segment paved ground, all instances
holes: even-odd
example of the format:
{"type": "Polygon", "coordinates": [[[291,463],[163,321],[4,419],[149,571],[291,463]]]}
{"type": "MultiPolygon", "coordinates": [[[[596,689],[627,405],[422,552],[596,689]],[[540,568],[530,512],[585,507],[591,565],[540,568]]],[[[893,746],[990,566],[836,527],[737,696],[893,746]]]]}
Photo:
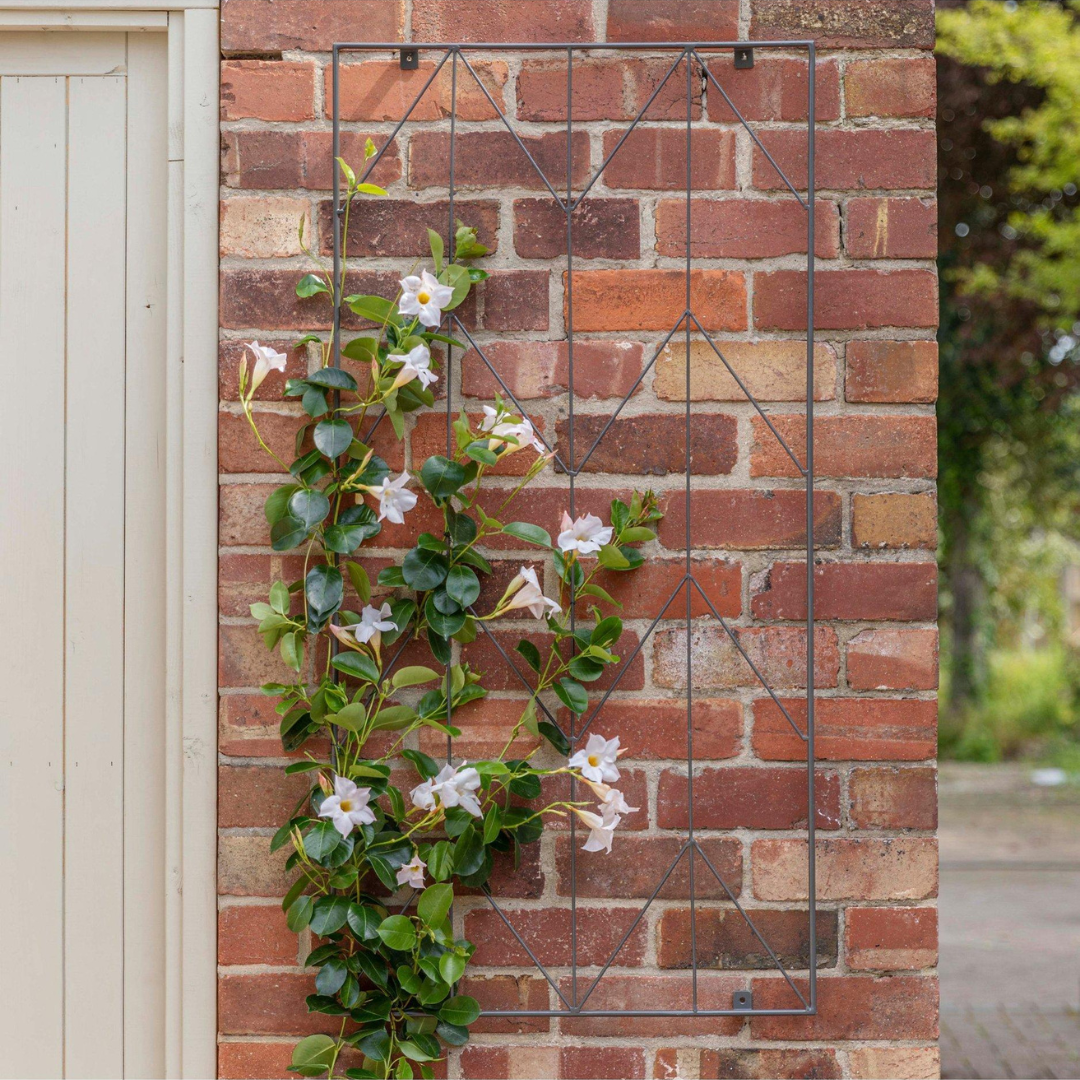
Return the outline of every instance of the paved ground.
{"type": "Polygon", "coordinates": [[[1080,1079],[1080,784],[1042,789],[1031,784],[1029,768],[944,765],[941,774],[941,881],[940,908],[942,1012],[942,1075],[947,1078],[1049,1078],[1080,1079]]]}

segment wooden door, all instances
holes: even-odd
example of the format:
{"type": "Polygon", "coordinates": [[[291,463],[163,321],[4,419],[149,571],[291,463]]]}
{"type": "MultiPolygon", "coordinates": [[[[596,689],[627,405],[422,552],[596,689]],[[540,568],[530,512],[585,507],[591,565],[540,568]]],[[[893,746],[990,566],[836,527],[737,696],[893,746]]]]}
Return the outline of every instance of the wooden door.
{"type": "Polygon", "coordinates": [[[165,976],[165,438],[167,110],[166,34],[63,32],[0,34],[0,422],[6,458],[0,513],[0,580],[3,598],[5,686],[0,717],[0,1074],[7,1076],[156,1076],[164,1074],[165,976]]]}

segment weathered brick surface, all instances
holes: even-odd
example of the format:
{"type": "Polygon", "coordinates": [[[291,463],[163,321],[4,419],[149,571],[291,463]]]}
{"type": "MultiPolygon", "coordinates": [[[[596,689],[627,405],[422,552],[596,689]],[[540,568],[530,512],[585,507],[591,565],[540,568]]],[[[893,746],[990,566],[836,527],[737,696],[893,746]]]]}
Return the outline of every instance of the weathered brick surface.
{"type": "MultiPolygon", "coordinates": [[[[330,46],[336,41],[687,41],[793,37],[816,39],[816,268],[814,560],[820,1015],[816,1018],[483,1018],[470,1045],[435,1066],[436,1077],[928,1077],[935,1074],[936,711],[935,548],[936,246],[933,14],[927,0],[228,0],[222,4],[219,598],[219,835],[221,1076],[286,1076],[293,1036],[329,1027],[303,1007],[312,979],[298,965],[308,945],[285,929],[279,902],[291,879],[269,837],[307,789],[302,777],[285,778],[274,704],[257,686],[286,674],[261,643],[247,609],[275,581],[302,577],[302,555],[272,553],[262,503],[282,480],[256,446],[237,405],[236,370],[247,339],[288,352],[288,379],[318,363],[318,345],[292,347],[304,332],[329,334],[327,306],[294,296],[304,243],[327,259],[332,251],[330,46]]],[[[574,55],[570,184],[574,189],[572,274],[566,266],[566,197],[566,72],[564,52],[467,54],[483,88],[458,59],[453,202],[450,187],[451,64],[437,75],[389,146],[386,140],[442,57],[425,51],[417,71],[402,71],[395,55],[344,54],[340,74],[343,157],[360,166],[368,136],[384,152],[369,178],[390,194],[354,204],[346,291],[390,293],[427,249],[427,227],[447,233],[452,215],[478,227],[490,276],[455,314],[474,341],[439,358],[438,408],[407,418],[405,446],[377,432],[376,449],[397,471],[444,447],[444,400],[475,415],[497,393],[516,397],[577,477],[575,511],[608,515],[611,499],[651,485],[666,516],[638,574],[599,573],[627,623],[618,671],[590,685],[589,730],[623,741],[623,787],[634,806],[610,855],[577,853],[579,994],[611,958],[589,1008],[690,1008],[689,852],[614,957],[615,950],[686,841],[688,752],[694,756],[694,825],[707,856],[803,988],[808,958],[805,576],[807,509],[803,475],[745,396],[761,404],[799,462],[805,461],[807,216],[696,60],[690,76],[692,219],[686,226],[686,64],[673,53],[651,49],[574,55]],[[715,615],[720,615],[788,712],[774,702],[715,615]],[[692,458],[690,544],[687,564],[685,462],[692,458]],[[680,326],[687,305],[717,346],[680,326]],[[569,386],[574,385],[574,460],[569,462],[569,386]],[[495,111],[499,108],[535,159],[538,172],[495,111]],[[694,264],[688,303],[683,272],[687,244],[694,264]],[[616,146],[656,90],[641,122],[616,146]]],[[[709,71],[800,192],[805,187],[809,69],[804,52],[758,50],[753,69],[735,70],[730,52],[702,54],[709,71]]],[[[729,1009],[733,990],[753,988],[757,1007],[800,1005],[703,860],[694,860],[700,1007],[729,1009]]],[[[570,830],[561,820],[513,866],[501,858],[492,885],[513,924],[569,994],[570,830]]],[[[558,998],[484,897],[462,889],[455,930],[479,943],[469,987],[489,1009],[548,1009],[558,998]]],[[[473,760],[498,753],[521,713],[528,691],[484,635],[463,652],[482,671],[491,696],[460,711],[456,754],[473,760]]],[[[289,460],[300,414],[275,372],[255,396],[269,443],[289,460]]],[[[555,531],[568,501],[566,473],[556,468],[515,501],[513,516],[555,531]]],[[[489,545],[494,572],[478,603],[490,606],[523,563],[544,567],[538,549],[506,537],[489,545]]],[[[373,575],[439,517],[421,502],[405,527],[386,524],[366,565],[373,575]]],[[[481,505],[492,514],[533,456],[525,450],[506,463],[481,505]]],[[[507,652],[536,625],[494,628],[507,652]]],[[[413,745],[441,755],[442,735],[427,730],[413,745]]],[[[431,662],[422,643],[408,645],[399,663],[431,662]]],[[[565,777],[547,781],[544,797],[568,798],[565,777]]],[[[537,739],[523,733],[512,752],[530,754],[537,739]]],[[[346,336],[364,326],[348,313],[346,336]]]]}

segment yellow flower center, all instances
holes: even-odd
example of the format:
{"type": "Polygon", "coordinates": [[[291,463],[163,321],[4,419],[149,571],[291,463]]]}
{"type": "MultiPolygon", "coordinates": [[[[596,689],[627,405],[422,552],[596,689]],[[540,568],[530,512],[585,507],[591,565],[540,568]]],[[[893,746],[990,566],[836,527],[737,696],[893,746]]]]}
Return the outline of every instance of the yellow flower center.
{"type": "Polygon", "coordinates": [[[599,765],[600,761],[599,755],[589,755],[587,759],[590,766],[595,767],[599,765]]]}
{"type": "Polygon", "coordinates": [[[340,804],[341,810],[347,813],[352,811],[353,807],[351,800],[342,800],[340,804]]]}
{"type": "Polygon", "coordinates": [[[422,291],[417,294],[417,299],[420,304],[425,304],[429,303],[431,298],[429,293],[422,291]]]}

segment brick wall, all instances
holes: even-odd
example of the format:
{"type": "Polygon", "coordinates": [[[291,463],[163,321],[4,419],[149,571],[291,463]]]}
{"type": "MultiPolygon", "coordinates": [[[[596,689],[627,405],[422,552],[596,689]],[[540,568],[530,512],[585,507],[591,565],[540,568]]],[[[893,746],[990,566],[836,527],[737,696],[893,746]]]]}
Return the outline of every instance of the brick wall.
{"type": "MultiPolygon", "coordinates": [[[[261,504],[278,479],[252,443],[234,399],[239,342],[255,337],[283,348],[302,331],[327,329],[319,308],[296,299],[298,217],[326,249],[331,174],[327,51],[334,40],[658,40],[813,37],[818,41],[817,536],[820,1013],[816,1018],[480,1021],[474,1042],[447,1063],[451,1077],[919,1077],[936,1075],[935,497],[936,283],[933,14],[928,0],[334,0],[223,0],[222,22],[220,876],[220,1075],[283,1076],[293,1041],[326,1021],[303,1011],[310,981],[297,964],[307,947],[285,928],[278,901],[286,878],[267,844],[305,784],[283,776],[272,703],[255,688],[279,674],[246,613],[274,577],[298,578],[297,558],[271,554],[261,504]]],[[[694,73],[693,307],[793,446],[802,446],[804,238],[802,213],[719,97],[694,73]]],[[[694,343],[689,354],[695,413],[695,573],[798,719],[805,683],[803,496],[791,464],[705,346],[694,343]]],[[[601,178],[577,228],[574,303],[577,431],[595,434],[682,311],[684,73],[680,71],[601,178]]],[[[697,820],[705,848],[794,970],[806,969],[804,749],[709,619],[694,627],[697,820]]],[[[458,211],[491,247],[491,278],[465,316],[506,381],[550,437],[566,445],[566,362],[561,215],[468,76],[459,92],[458,211]]],[[[585,856],[579,866],[581,961],[602,963],[677,849],[685,818],[684,628],[662,620],[597,724],[632,747],[627,792],[642,808],[609,857],[585,856]]],[[[684,350],[680,339],[661,355],[580,479],[579,507],[651,484],[669,512],[649,568],[621,593],[632,647],[681,572],[684,350]]],[[[372,177],[391,189],[388,201],[365,203],[351,251],[357,279],[385,289],[421,250],[425,226],[446,227],[448,81],[437,81],[372,177]]],[[[594,995],[594,1007],[686,1005],[687,881],[676,873],[594,995]]],[[[573,164],[576,184],[595,169],[672,61],[642,53],[577,62],[573,164]]],[[[558,186],[565,174],[565,83],[562,57],[476,55],[474,67],[558,186]]],[[[806,55],[759,52],[754,70],[735,72],[727,56],[712,70],[792,178],[805,171],[806,55]]],[[[758,1007],[793,1003],[730,906],[699,906],[700,1001],[727,1007],[732,989],[752,986],[758,1007]]],[[[545,961],[566,974],[566,837],[554,829],[501,893],[545,961]]],[[[342,69],[343,153],[356,162],[367,135],[381,143],[426,76],[370,57],[342,69]]],[[[479,948],[473,990],[489,1006],[547,1007],[554,997],[489,911],[466,900],[458,917],[479,948]]],[[[461,753],[482,755],[516,715],[519,695],[493,652],[478,642],[468,657],[487,672],[492,697],[471,711],[461,753]]],[[[289,447],[298,414],[277,400],[282,381],[268,378],[258,396],[270,442],[289,447]]],[[[442,419],[419,417],[404,451],[389,443],[379,450],[396,469],[438,449],[442,419]]],[[[474,355],[451,374],[456,399],[488,400],[497,385],[474,355]]],[[[555,526],[565,480],[554,474],[528,500],[531,519],[555,526]]],[[[290,352],[291,375],[316,357],[290,352]]]]}

